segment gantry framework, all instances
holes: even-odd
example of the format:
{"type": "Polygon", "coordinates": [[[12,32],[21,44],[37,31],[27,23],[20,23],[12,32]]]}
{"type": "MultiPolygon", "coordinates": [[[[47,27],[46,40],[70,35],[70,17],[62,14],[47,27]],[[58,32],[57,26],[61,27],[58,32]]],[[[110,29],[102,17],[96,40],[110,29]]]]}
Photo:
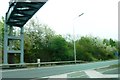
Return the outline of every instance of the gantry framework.
{"type": "MultiPolygon", "coordinates": [[[[9,8],[5,16],[4,31],[4,61],[3,59],[4,63],[4,64],[8,64],[8,55],[20,54],[20,63],[24,63],[24,26],[29,19],[44,5],[47,1],[48,0],[11,0],[9,4],[9,8]],[[13,41],[14,41],[17,40],[20,42],[20,50],[15,50],[13,47],[13,41]],[[13,34],[13,31],[14,27],[19,27],[20,29],[20,35],[17,36],[13,34]]],[[[10,60],[12,60],[13,57],[12,56],[10,60]]]]}

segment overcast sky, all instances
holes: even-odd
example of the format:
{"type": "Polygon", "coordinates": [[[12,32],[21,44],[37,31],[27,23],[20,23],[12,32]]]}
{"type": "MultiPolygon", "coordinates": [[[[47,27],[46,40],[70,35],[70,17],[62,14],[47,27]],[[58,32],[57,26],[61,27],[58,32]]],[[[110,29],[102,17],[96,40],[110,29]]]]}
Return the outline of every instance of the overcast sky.
{"type": "MultiPolygon", "coordinates": [[[[48,0],[48,2],[34,15],[37,16],[40,20],[41,22],[46,24],[50,26],[52,29],[56,31],[56,33],[65,35],[66,34],[73,34],[73,25],[75,29],[75,34],[78,35],[82,36],[89,35],[98,36],[102,38],[108,38],[118,39],[118,1],[120,0],[48,0]],[[85,14],[79,17],[78,16],[79,14],[83,13],[85,14]]],[[[0,4],[0,16],[4,16],[4,15],[8,8],[8,1],[10,0],[2,0],[0,4]]]]}

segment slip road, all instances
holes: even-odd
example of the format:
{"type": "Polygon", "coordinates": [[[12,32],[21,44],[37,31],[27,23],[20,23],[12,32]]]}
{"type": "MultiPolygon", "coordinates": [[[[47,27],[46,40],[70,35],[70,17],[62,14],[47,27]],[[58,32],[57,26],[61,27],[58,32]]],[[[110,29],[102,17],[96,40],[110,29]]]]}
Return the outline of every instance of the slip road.
{"type": "Polygon", "coordinates": [[[78,64],[66,65],[62,66],[48,67],[42,67],[31,69],[25,69],[19,70],[21,69],[11,70],[3,70],[2,73],[2,78],[41,78],[42,77],[56,75],[66,73],[77,71],[85,70],[90,69],[102,67],[111,65],[118,64],[118,60],[113,60],[109,61],[104,61],[98,62],[88,63],[78,64]]]}

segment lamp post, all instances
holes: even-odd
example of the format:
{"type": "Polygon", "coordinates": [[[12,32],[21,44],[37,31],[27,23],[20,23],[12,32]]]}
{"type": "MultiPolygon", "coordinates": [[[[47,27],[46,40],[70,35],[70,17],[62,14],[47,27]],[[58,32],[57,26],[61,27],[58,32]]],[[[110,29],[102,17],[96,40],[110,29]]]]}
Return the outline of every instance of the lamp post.
{"type": "MultiPolygon", "coordinates": [[[[73,32],[74,44],[74,55],[75,65],[76,63],[76,50],[75,37],[75,33],[74,24],[73,26],[73,32]]],[[[75,18],[77,18],[83,15],[85,13],[82,13],[75,18]]]]}

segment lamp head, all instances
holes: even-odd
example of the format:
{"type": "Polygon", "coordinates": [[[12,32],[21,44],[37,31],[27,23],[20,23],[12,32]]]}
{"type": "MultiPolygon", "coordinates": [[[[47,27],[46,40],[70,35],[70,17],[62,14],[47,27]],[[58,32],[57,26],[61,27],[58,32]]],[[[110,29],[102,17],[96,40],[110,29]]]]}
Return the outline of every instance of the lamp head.
{"type": "Polygon", "coordinates": [[[81,13],[78,17],[82,16],[84,13],[81,13]]]}

